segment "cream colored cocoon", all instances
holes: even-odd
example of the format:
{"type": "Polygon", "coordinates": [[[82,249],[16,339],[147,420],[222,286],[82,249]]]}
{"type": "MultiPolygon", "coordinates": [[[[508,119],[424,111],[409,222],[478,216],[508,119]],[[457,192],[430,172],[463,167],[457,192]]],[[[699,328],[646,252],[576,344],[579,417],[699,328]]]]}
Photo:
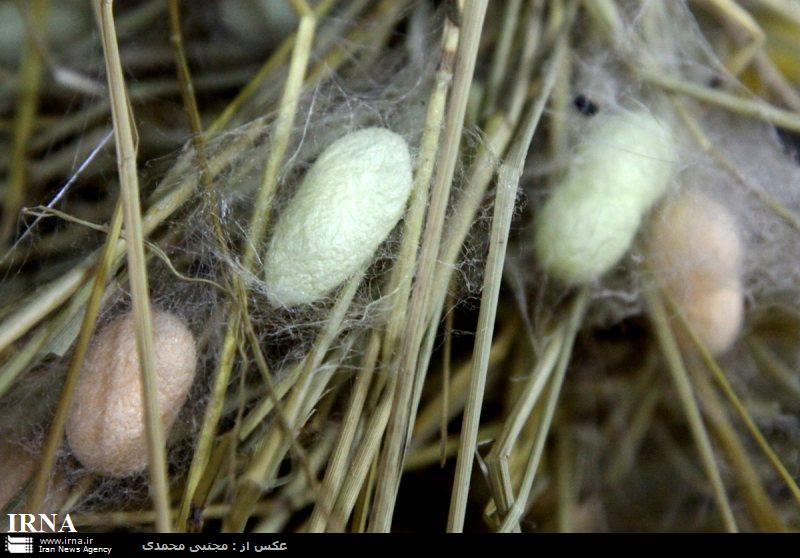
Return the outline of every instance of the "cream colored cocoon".
{"type": "Polygon", "coordinates": [[[655,214],[647,241],[647,253],[651,268],[661,285],[672,293],[689,326],[712,353],[719,354],[728,349],[738,337],[743,318],[743,304],[742,269],[743,249],[736,220],[727,208],[707,195],[697,192],[685,191],[669,201],[655,214]]]}
{"type": "MultiPolygon", "coordinates": [[[[148,458],[141,377],[137,348],[133,315],[129,313],[118,318],[96,335],[88,352],[77,382],[74,399],[66,429],[67,439],[74,455],[86,468],[94,472],[110,476],[125,476],[141,471],[147,466],[148,458]]],[[[196,347],[193,335],[178,317],[170,313],[154,309],[152,314],[158,409],[166,435],[169,431],[186,399],[195,376],[196,366],[196,347]]]]}
{"type": "Polygon", "coordinates": [[[539,261],[550,275],[568,284],[584,284],[599,278],[616,265],[630,248],[643,216],[665,192],[676,168],[676,146],[668,126],[646,111],[594,117],[562,182],[556,185],[537,218],[535,234],[535,248],[539,261]]]}
{"type": "MultiPolygon", "coordinates": [[[[26,498],[19,497],[22,491],[31,480],[36,470],[38,456],[17,445],[6,442],[0,442],[0,510],[11,512],[19,511],[26,498]],[[8,506],[13,500],[19,504],[15,506],[8,506]]],[[[69,490],[65,477],[61,472],[55,471],[50,480],[41,509],[41,513],[52,513],[58,511],[66,501],[69,490]]],[[[4,525],[0,522],[0,532],[3,532],[4,525]]]]}
{"type": "Polygon", "coordinates": [[[385,128],[367,128],[348,134],[328,146],[311,167],[290,202],[278,219],[265,260],[265,281],[270,301],[276,306],[290,306],[313,302],[323,297],[366,265],[402,216],[412,188],[412,164],[407,142],[399,135],[385,128]]]}
{"type": "Polygon", "coordinates": [[[35,466],[35,460],[33,456],[20,447],[6,442],[0,442],[0,511],[13,499],[17,496],[33,473],[35,466]]]}

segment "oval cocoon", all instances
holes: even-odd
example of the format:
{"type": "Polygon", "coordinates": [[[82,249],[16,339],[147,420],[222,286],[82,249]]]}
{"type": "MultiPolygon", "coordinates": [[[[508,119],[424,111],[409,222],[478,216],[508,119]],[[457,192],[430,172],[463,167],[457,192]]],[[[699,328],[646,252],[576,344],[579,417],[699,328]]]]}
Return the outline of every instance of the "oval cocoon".
{"type": "Polygon", "coordinates": [[[3,441],[0,445],[0,511],[13,499],[17,496],[33,473],[35,468],[35,460],[33,456],[20,447],[3,441]]]}
{"type": "Polygon", "coordinates": [[[412,163],[407,143],[401,136],[385,128],[367,128],[349,134],[339,139],[326,148],[309,170],[294,196],[278,219],[265,260],[265,278],[269,299],[276,306],[289,306],[312,302],[321,298],[354,274],[372,258],[377,248],[386,238],[402,216],[412,187],[412,163]]]}
{"type": "MultiPolygon", "coordinates": [[[[135,336],[135,326],[132,313],[118,318],[96,335],[87,354],[76,385],[74,400],[66,428],[66,436],[75,457],[89,470],[111,476],[126,476],[144,469],[148,462],[141,376],[135,336]]],[[[196,350],[194,337],[181,320],[171,313],[154,309],[152,314],[158,407],[165,434],[169,431],[186,399],[196,372],[196,350]]]]}
{"type": "Polygon", "coordinates": [[[743,249],[735,218],[722,204],[699,192],[685,191],[664,204],[654,216],[647,241],[647,254],[651,268],[660,284],[672,293],[689,326],[712,353],[719,354],[728,349],[738,337],[743,318],[743,290],[741,284],[743,249]]]}
{"type": "Polygon", "coordinates": [[[600,277],[616,265],[630,248],[643,216],[664,193],[676,169],[676,146],[670,130],[646,111],[594,117],[563,181],[556,186],[538,216],[535,232],[535,250],[540,263],[550,275],[569,284],[587,283],[600,277]]]}
{"type": "MultiPolygon", "coordinates": [[[[36,470],[38,456],[30,453],[20,446],[5,442],[0,442],[0,511],[7,507],[12,500],[17,500],[20,504],[24,503],[24,498],[19,498],[21,492],[32,478],[36,470]]],[[[66,501],[68,494],[68,487],[63,474],[55,471],[49,484],[41,507],[42,513],[51,513],[57,511],[66,501]]],[[[0,532],[4,532],[4,526],[0,526],[0,532]]],[[[6,511],[20,511],[15,508],[6,511]]]]}

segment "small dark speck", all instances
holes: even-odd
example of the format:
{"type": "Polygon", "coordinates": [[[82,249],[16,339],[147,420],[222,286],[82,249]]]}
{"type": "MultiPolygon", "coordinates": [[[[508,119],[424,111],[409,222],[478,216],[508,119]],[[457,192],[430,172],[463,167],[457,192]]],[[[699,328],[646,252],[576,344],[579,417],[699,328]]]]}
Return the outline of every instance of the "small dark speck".
{"type": "Polygon", "coordinates": [[[203,521],[203,509],[195,504],[191,504],[189,518],[187,527],[190,532],[198,532],[202,529],[203,521]]]}
{"type": "Polygon", "coordinates": [[[592,116],[596,114],[600,110],[597,104],[582,94],[578,94],[574,99],[573,103],[577,110],[582,114],[586,116],[592,116]]]}
{"type": "Polygon", "coordinates": [[[717,89],[721,87],[723,85],[723,81],[721,77],[719,76],[715,76],[708,80],[708,86],[711,88],[717,89]]]}
{"type": "Polygon", "coordinates": [[[800,134],[789,131],[782,128],[776,127],[776,130],[778,137],[786,152],[796,163],[800,164],[800,134]]]}

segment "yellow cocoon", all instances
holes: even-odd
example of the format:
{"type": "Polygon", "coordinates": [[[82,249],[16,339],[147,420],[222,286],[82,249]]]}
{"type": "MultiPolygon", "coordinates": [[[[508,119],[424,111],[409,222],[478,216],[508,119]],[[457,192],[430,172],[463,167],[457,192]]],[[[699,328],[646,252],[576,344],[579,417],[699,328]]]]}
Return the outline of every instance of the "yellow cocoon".
{"type": "MultiPolygon", "coordinates": [[[[143,470],[148,462],[147,438],[145,428],[142,386],[133,315],[129,313],[118,318],[96,335],[86,357],[76,385],[74,398],[66,429],[67,439],[75,457],[90,471],[111,476],[126,476],[143,470]]],[[[171,313],[154,309],[152,315],[158,408],[165,433],[169,431],[186,399],[195,376],[196,364],[196,350],[194,337],[181,320],[171,313]]]]}
{"type": "Polygon", "coordinates": [[[575,160],[562,182],[556,186],[538,216],[535,233],[535,250],[541,264],[550,275],[568,284],[584,284],[599,278],[620,261],[631,245],[643,216],[665,192],[676,168],[676,146],[669,128],[646,111],[594,117],[577,152],[575,160]]]}
{"type": "Polygon", "coordinates": [[[743,289],[741,284],[743,248],[735,218],[723,205],[699,192],[685,191],[667,202],[654,216],[647,240],[647,255],[651,268],[661,285],[672,293],[679,308],[691,329],[712,353],[719,354],[727,350],[738,337],[743,317],[743,289]]]}
{"type": "Polygon", "coordinates": [[[265,281],[270,301],[276,306],[289,306],[313,302],[323,297],[366,265],[402,216],[412,187],[412,164],[407,142],[399,135],[385,128],[366,128],[346,135],[329,145],[312,166],[277,222],[265,260],[265,281]]]}

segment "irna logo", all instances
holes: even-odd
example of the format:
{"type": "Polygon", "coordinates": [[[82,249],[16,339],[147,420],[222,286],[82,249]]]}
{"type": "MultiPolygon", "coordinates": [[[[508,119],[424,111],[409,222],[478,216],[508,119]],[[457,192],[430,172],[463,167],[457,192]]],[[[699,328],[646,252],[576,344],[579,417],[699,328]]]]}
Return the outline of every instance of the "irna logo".
{"type": "Polygon", "coordinates": [[[8,533],[15,533],[77,532],[69,514],[68,513],[62,516],[58,514],[38,514],[10,513],[8,516],[8,533]]]}

